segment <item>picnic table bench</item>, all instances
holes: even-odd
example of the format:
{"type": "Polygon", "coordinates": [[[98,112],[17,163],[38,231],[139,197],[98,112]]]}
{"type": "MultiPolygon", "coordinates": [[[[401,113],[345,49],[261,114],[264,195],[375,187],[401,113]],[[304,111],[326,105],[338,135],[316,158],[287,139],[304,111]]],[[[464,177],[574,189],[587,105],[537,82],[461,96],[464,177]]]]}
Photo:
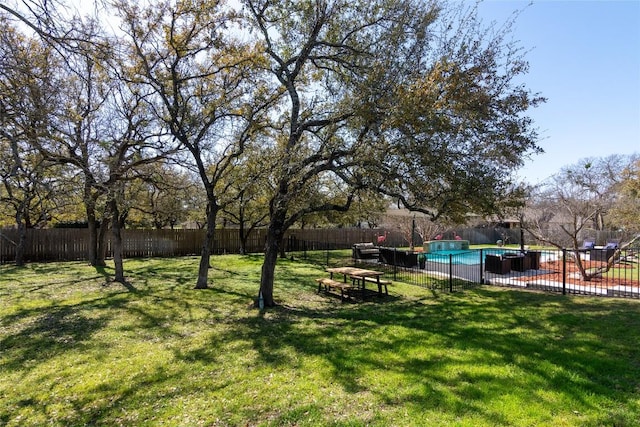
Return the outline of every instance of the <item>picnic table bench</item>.
{"type": "Polygon", "coordinates": [[[342,282],[337,281],[330,278],[318,278],[314,280],[318,283],[318,293],[324,288],[325,291],[328,292],[333,289],[339,289],[341,298],[344,302],[346,292],[347,296],[349,291],[356,287],[348,283],[342,282]]]}
{"type": "Polygon", "coordinates": [[[329,291],[333,289],[339,289],[342,300],[345,300],[345,295],[350,295],[350,291],[355,290],[360,290],[364,299],[366,292],[366,282],[377,284],[378,290],[378,295],[383,296],[382,288],[384,287],[384,294],[388,295],[388,286],[392,281],[381,279],[383,272],[372,270],[368,270],[355,267],[339,267],[335,268],[328,268],[326,271],[330,273],[330,278],[321,278],[315,279],[318,284],[318,293],[322,290],[329,291]],[[343,274],[343,281],[334,280],[333,274],[343,274]]]}
{"type": "MultiPolygon", "coordinates": [[[[386,296],[387,294],[388,296],[388,285],[392,283],[390,280],[382,279],[378,276],[370,277],[372,276],[365,276],[351,275],[353,276],[349,276],[355,281],[360,281],[373,283],[379,285],[380,287],[384,286],[386,296]]],[[[363,282],[362,287],[364,287],[364,283],[363,282]]]]}

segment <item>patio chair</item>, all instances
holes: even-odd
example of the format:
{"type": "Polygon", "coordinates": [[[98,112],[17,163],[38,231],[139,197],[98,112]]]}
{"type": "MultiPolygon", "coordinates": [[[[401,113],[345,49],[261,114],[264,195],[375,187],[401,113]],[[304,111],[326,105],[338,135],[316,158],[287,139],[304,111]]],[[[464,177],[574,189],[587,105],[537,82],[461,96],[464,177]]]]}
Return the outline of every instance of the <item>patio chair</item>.
{"type": "Polygon", "coordinates": [[[504,258],[498,255],[487,254],[485,257],[485,271],[492,273],[499,274],[508,274],[511,270],[511,260],[508,258],[504,258]]]}
{"type": "Polygon", "coordinates": [[[605,249],[618,249],[619,243],[619,241],[617,240],[608,240],[605,246],[605,249]]]}
{"type": "Polygon", "coordinates": [[[595,240],[584,240],[582,247],[578,248],[581,249],[586,250],[590,249],[594,249],[595,245],[595,240]]]}

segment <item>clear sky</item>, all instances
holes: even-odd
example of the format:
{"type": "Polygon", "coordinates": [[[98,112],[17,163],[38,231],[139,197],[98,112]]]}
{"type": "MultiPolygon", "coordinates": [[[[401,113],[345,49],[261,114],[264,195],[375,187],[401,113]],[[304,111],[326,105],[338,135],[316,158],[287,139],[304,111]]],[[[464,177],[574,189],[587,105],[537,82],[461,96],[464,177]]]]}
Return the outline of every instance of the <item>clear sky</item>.
{"type": "Polygon", "coordinates": [[[640,154],[640,0],[612,1],[567,1],[545,0],[522,1],[506,0],[485,0],[479,7],[480,16],[486,21],[504,22],[515,10],[523,9],[516,21],[512,37],[530,52],[526,56],[530,65],[530,72],[523,78],[526,84],[533,92],[540,92],[548,101],[530,112],[542,137],[539,143],[546,153],[533,156],[517,174],[525,181],[535,184],[556,173],[564,166],[573,164],[584,157],[605,157],[612,154],[640,154]]]}

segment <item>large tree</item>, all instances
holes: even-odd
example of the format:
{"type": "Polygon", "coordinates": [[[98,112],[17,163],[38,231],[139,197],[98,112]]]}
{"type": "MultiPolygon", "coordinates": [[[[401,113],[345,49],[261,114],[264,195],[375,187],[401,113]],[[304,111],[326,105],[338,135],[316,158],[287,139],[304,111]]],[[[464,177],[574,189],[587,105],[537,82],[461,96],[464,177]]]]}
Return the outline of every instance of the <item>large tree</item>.
{"type": "Polygon", "coordinates": [[[426,212],[433,218],[459,218],[469,211],[483,213],[495,209],[508,198],[510,172],[521,164],[523,156],[537,150],[535,130],[524,112],[541,100],[513,80],[527,69],[522,53],[505,39],[506,30],[484,29],[477,19],[474,10],[438,2],[382,0],[372,1],[287,1],[245,0],[249,19],[268,59],[273,85],[283,94],[282,101],[271,113],[274,132],[270,148],[279,154],[273,168],[276,186],[270,202],[270,218],[259,295],[267,307],[275,304],[273,297],[275,263],[286,230],[308,213],[348,209],[357,191],[364,187],[389,195],[411,209],[426,212]],[[295,200],[305,189],[327,178],[342,185],[340,201],[330,197],[295,200]]]}
{"type": "Polygon", "coordinates": [[[38,143],[47,135],[50,125],[52,108],[58,103],[59,82],[54,71],[57,63],[55,56],[50,48],[39,40],[26,36],[18,31],[4,16],[0,15],[0,24],[3,28],[0,40],[0,201],[13,217],[19,236],[16,246],[16,264],[21,265],[27,229],[47,222],[51,217],[55,192],[58,188],[62,171],[54,169],[44,156],[37,150],[38,143]]]}
{"type": "Polygon", "coordinates": [[[104,265],[104,248],[101,244],[108,224],[112,235],[111,245],[115,267],[115,281],[125,283],[122,256],[122,242],[121,231],[128,213],[129,204],[126,200],[126,189],[130,182],[145,176],[146,167],[165,158],[176,150],[171,138],[157,122],[145,100],[145,94],[137,91],[136,87],[122,78],[122,64],[127,63],[112,46],[105,34],[100,32],[98,41],[87,40],[85,45],[80,43],[65,62],[70,66],[65,106],[50,134],[50,142],[40,145],[40,149],[50,159],[56,162],[74,166],[83,177],[83,195],[90,235],[90,261],[96,265],[104,265]],[[102,195],[105,199],[100,234],[97,234],[97,201],[102,195]],[[98,57],[93,53],[93,49],[97,44],[103,48],[98,57]]]}
{"type": "Polygon", "coordinates": [[[118,0],[113,3],[123,21],[123,28],[129,43],[129,53],[132,63],[128,73],[128,79],[139,86],[141,91],[150,95],[147,99],[157,118],[165,124],[179,145],[190,153],[190,160],[185,160],[200,178],[206,194],[206,236],[203,242],[196,289],[208,288],[209,259],[214,240],[217,215],[225,203],[217,189],[218,185],[234,167],[254,129],[263,101],[259,92],[261,87],[258,78],[251,78],[254,56],[250,48],[238,39],[238,33],[230,30],[234,25],[234,12],[222,2],[189,0],[185,1],[159,1],[147,6],[139,6],[129,0],[118,0]]]}
{"type": "Polygon", "coordinates": [[[139,91],[136,84],[124,78],[130,62],[121,53],[115,40],[93,18],[68,16],[58,3],[35,3],[30,10],[34,23],[14,12],[35,31],[41,41],[52,53],[52,58],[57,60],[54,74],[55,80],[39,78],[56,87],[48,93],[57,94],[56,100],[31,109],[18,112],[27,118],[32,110],[46,119],[47,129],[37,138],[32,138],[31,143],[47,161],[75,167],[83,179],[83,195],[91,240],[89,255],[92,264],[103,264],[97,242],[96,224],[97,220],[96,209],[98,198],[105,196],[105,215],[102,219],[102,231],[104,231],[109,217],[113,237],[112,246],[115,265],[115,280],[124,282],[120,231],[127,213],[124,199],[126,182],[138,178],[136,168],[164,158],[176,148],[171,137],[165,137],[162,122],[154,121],[152,110],[146,101],[147,93],[139,91]],[[61,28],[69,28],[63,35],[59,36],[61,28]]]}
{"type": "Polygon", "coordinates": [[[88,228],[89,237],[88,256],[90,264],[96,266],[104,266],[105,242],[98,237],[105,235],[105,230],[99,235],[98,226],[106,227],[106,218],[102,217],[104,200],[100,200],[109,192],[104,183],[108,180],[107,161],[108,154],[102,138],[105,131],[105,123],[101,118],[112,113],[107,111],[110,105],[107,101],[111,93],[111,83],[105,67],[109,50],[94,21],[85,24],[77,20],[78,27],[87,29],[83,42],[75,42],[72,47],[64,45],[58,47],[66,60],[57,71],[64,80],[64,89],[59,107],[56,112],[49,140],[40,145],[40,150],[49,158],[58,163],[69,165],[76,168],[82,178],[82,197],[88,228]],[[96,50],[97,44],[104,45],[96,50]]]}
{"type": "MultiPolygon", "coordinates": [[[[101,204],[99,199],[109,192],[104,183],[108,179],[108,168],[104,157],[108,157],[102,137],[105,130],[103,117],[112,115],[114,111],[105,111],[115,105],[107,102],[111,92],[111,77],[107,71],[109,61],[113,59],[113,52],[96,20],[89,17],[80,17],[69,14],[63,1],[42,2],[26,0],[18,3],[19,8],[2,7],[21,21],[50,52],[50,65],[55,64],[54,71],[45,78],[52,89],[47,92],[47,96],[57,95],[55,100],[51,100],[34,111],[47,117],[46,135],[34,140],[33,144],[48,161],[76,168],[81,178],[82,197],[89,234],[88,257],[92,265],[104,265],[104,242],[100,240],[97,228],[100,221],[101,204]]],[[[23,110],[20,114],[27,115],[29,110],[23,110]]],[[[107,222],[102,218],[103,228],[107,222]]],[[[100,235],[104,235],[104,227],[100,235]]]]}
{"type": "Polygon", "coordinates": [[[431,219],[454,223],[465,223],[469,214],[492,215],[521,204],[523,189],[513,181],[513,171],[522,165],[526,156],[541,151],[537,144],[537,132],[526,112],[545,100],[518,82],[518,77],[529,69],[520,46],[509,39],[509,23],[502,27],[486,26],[477,16],[475,8],[461,5],[450,8],[444,4],[437,10],[438,18],[428,30],[417,61],[404,79],[398,80],[394,75],[402,76],[403,64],[399,70],[391,68],[384,81],[393,81],[393,97],[386,98],[384,107],[387,113],[382,122],[384,138],[380,138],[378,148],[383,154],[376,174],[367,174],[379,180],[381,190],[407,208],[427,214],[431,219]]]}
{"type": "Polygon", "coordinates": [[[122,240],[121,233],[128,211],[128,205],[125,199],[125,188],[128,182],[140,179],[140,175],[145,176],[146,167],[151,164],[156,164],[177,151],[177,147],[172,142],[172,138],[166,135],[162,126],[156,126],[156,122],[145,100],[145,96],[121,79],[113,79],[114,83],[109,100],[113,107],[107,110],[110,114],[104,116],[105,127],[101,142],[105,150],[104,160],[108,177],[105,182],[108,212],[111,220],[113,258],[115,266],[115,280],[124,283],[125,279],[122,258],[122,240]]]}

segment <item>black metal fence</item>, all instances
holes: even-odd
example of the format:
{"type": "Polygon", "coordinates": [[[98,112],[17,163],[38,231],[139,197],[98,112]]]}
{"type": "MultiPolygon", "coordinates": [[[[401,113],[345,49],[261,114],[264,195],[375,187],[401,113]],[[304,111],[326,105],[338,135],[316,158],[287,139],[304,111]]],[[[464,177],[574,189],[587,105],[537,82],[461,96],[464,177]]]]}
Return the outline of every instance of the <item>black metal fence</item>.
{"type": "Polygon", "coordinates": [[[560,250],[520,251],[516,249],[505,249],[495,248],[461,251],[443,254],[428,254],[391,248],[380,248],[379,254],[374,257],[358,258],[355,251],[337,251],[330,247],[321,247],[320,243],[308,244],[316,250],[298,252],[296,256],[324,265],[332,266],[350,264],[366,265],[366,268],[384,271],[387,278],[434,290],[453,292],[471,288],[480,284],[544,291],[556,293],[611,297],[640,298],[640,248],[629,248],[622,250],[602,248],[575,251],[566,249],[560,250]]]}
{"type": "MultiPolygon", "coordinates": [[[[377,263],[394,279],[432,289],[455,291],[481,284],[539,290],[557,293],[636,298],[640,298],[640,248],[619,250],[611,248],[596,248],[587,250],[549,250],[521,252],[517,250],[499,249],[486,249],[463,251],[446,254],[434,254],[412,253],[405,251],[394,251],[392,258],[382,252],[377,263]]],[[[371,264],[372,260],[353,260],[371,264]]]]}

